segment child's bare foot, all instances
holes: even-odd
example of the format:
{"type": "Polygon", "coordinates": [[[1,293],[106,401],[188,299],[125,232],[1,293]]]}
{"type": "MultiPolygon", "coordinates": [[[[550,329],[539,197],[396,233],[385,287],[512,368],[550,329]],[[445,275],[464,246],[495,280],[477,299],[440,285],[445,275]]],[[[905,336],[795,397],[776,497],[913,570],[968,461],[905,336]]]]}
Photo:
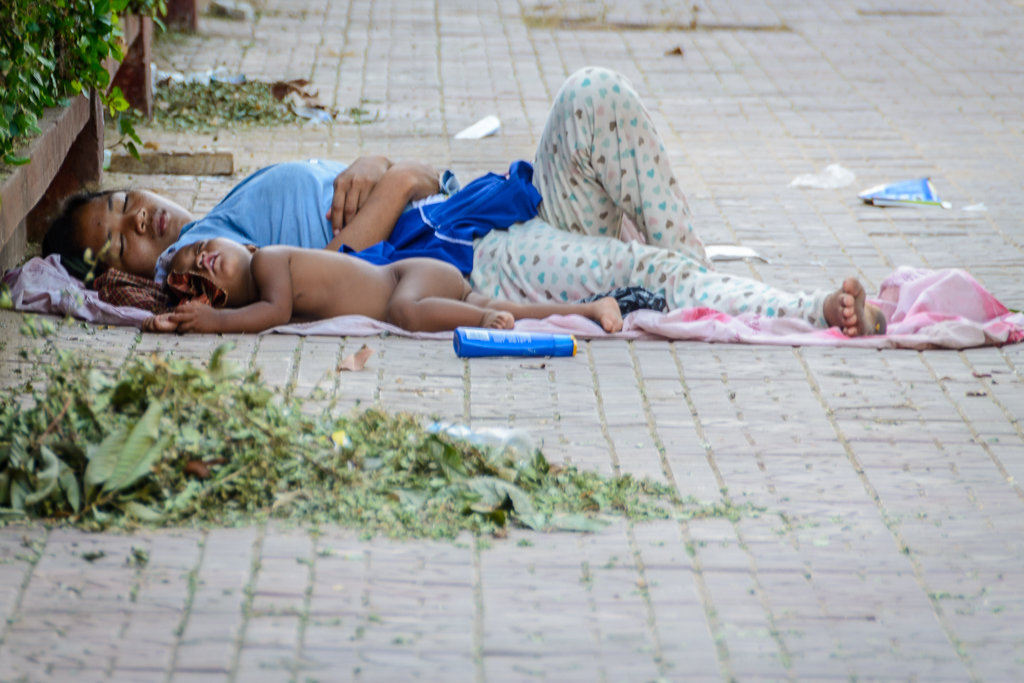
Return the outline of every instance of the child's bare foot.
{"type": "Polygon", "coordinates": [[[623,320],[617,300],[611,297],[605,297],[592,304],[594,311],[592,318],[595,322],[599,323],[606,332],[613,333],[621,331],[623,326],[623,320]]]}
{"type": "Polygon", "coordinates": [[[506,311],[492,310],[488,310],[483,317],[481,327],[496,329],[513,329],[515,320],[512,314],[506,311]]]}
{"type": "Polygon", "coordinates": [[[845,279],[841,288],[826,298],[824,309],[826,320],[830,326],[839,327],[845,335],[852,337],[881,334],[885,334],[886,322],[883,314],[874,306],[865,302],[866,294],[864,288],[857,278],[845,279]]]}

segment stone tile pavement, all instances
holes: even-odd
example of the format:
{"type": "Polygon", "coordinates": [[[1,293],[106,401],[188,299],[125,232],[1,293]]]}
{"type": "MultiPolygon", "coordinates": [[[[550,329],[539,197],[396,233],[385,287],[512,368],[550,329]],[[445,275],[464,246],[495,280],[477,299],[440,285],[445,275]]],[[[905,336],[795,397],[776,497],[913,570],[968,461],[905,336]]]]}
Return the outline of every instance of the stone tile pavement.
{"type": "MultiPolygon", "coordinates": [[[[578,357],[538,364],[506,359],[460,361],[446,343],[373,338],[377,354],[363,373],[334,374],[335,363],[366,340],[240,336],[234,354],[287,392],[308,397],[319,386],[345,410],[371,405],[462,419],[475,426],[514,425],[542,440],[548,458],[668,481],[684,495],[763,506],[760,516],[616,526],[587,537],[513,531],[507,540],[461,538],[457,543],[362,541],[345,529],[299,530],[278,524],[240,529],[154,531],[125,536],[29,526],[0,528],[0,681],[531,681],[1018,681],[1024,679],[1024,395],[1024,347],[926,352],[771,348],[653,342],[584,344],[578,357]],[[136,544],[151,552],[146,568],[130,567],[124,560],[136,544]],[[82,554],[100,550],[106,555],[90,563],[82,554]]],[[[892,2],[870,0],[698,0],[697,22],[709,30],[593,30],[594,16],[613,23],[687,26],[693,13],[683,3],[568,0],[537,5],[526,1],[267,0],[254,26],[204,18],[202,34],[157,44],[160,64],[191,71],[223,65],[256,78],[308,77],[332,105],[380,112],[378,123],[192,135],[145,131],[166,148],[230,148],[243,172],[285,159],[316,156],[348,160],[366,152],[425,159],[469,177],[531,156],[551,97],[567,74],[590,63],[625,72],[649,104],[706,242],[739,242],[770,256],[772,264],[728,264],[726,269],[782,286],[831,287],[853,272],[875,288],[893,266],[964,267],[1014,309],[1024,304],[1024,2],[999,0],[892,2]],[[882,210],[860,205],[854,192],[876,182],[929,175],[953,210],[882,210]],[[857,185],[840,191],[789,190],[789,179],[835,161],[857,172],[857,185]],[[453,142],[452,134],[488,113],[505,123],[499,137],[453,142]],[[988,211],[961,210],[983,201],[988,211]]],[[[0,385],[35,378],[54,347],[70,347],[112,364],[156,350],[202,360],[221,339],[164,337],[65,324],[50,342],[21,338],[16,315],[1,314],[0,385]]],[[[235,178],[108,177],[108,183],[150,185],[202,214],[239,181],[235,178]]]]}

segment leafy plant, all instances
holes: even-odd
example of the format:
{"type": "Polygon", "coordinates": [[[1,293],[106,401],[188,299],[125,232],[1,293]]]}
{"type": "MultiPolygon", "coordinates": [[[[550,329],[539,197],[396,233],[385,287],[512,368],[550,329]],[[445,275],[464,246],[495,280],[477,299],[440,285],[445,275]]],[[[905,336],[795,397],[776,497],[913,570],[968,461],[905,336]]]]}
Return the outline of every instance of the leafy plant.
{"type": "Polygon", "coordinates": [[[627,476],[610,478],[548,463],[543,455],[488,451],[423,430],[419,417],[370,411],[348,418],[309,414],[298,401],[284,400],[266,387],[257,374],[244,374],[225,359],[227,345],[216,349],[206,369],[174,358],[156,356],[130,361],[116,377],[70,352],[57,350],[55,360],[43,368],[47,381],[10,389],[0,395],[0,519],[35,517],[67,520],[91,528],[137,524],[246,523],[259,516],[274,515],[312,523],[337,523],[357,527],[367,534],[450,538],[462,531],[494,532],[511,523],[538,529],[597,530],[613,515],[642,520],[680,515],[703,516],[709,509],[684,505],[669,486],[627,476]]]}
{"type": "MultiPolygon", "coordinates": [[[[29,136],[39,133],[38,121],[47,107],[67,106],[69,98],[94,87],[101,95],[103,103],[115,117],[128,108],[120,89],[116,88],[108,94],[109,75],[103,63],[107,56],[119,61],[123,58],[121,40],[123,34],[117,15],[126,12],[151,15],[159,21],[157,14],[167,13],[164,0],[51,0],[45,3],[34,0],[4,0],[0,5],[0,66],[0,156],[4,164],[21,165],[29,162],[28,158],[14,155],[15,147],[29,136]]],[[[135,155],[139,154],[131,141],[140,142],[131,125],[118,122],[119,132],[131,139],[125,146],[135,155]]]]}

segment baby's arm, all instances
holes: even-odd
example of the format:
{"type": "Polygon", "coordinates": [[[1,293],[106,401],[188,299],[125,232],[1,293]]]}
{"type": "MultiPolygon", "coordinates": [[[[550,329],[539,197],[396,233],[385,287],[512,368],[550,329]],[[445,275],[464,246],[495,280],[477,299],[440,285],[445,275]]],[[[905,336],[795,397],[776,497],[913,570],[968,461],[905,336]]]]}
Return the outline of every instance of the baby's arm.
{"type": "Polygon", "coordinates": [[[260,300],[240,308],[228,309],[215,309],[207,305],[188,303],[180,305],[170,316],[170,321],[178,324],[178,330],[183,332],[236,333],[256,333],[290,322],[293,306],[290,255],[286,252],[268,250],[255,253],[251,263],[252,276],[259,292],[260,300]]]}

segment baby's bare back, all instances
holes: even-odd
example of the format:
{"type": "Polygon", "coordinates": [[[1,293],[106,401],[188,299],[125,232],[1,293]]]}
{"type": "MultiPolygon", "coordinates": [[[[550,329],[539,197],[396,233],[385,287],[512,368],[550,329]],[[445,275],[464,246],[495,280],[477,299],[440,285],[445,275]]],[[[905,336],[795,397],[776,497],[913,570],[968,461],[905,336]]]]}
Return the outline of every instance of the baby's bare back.
{"type": "Polygon", "coordinates": [[[345,254],[330,251],[289,247],[267,247],[266,250],[288,250],[291,275],[293,307],[292,319],[317,320],[343,315],[362,315],[380,320],[384,319],[388,304],[397,282],[396,278],[389,270],[345,254]]]}
{"type": "Polygon", "coordinates": [[[464,300],[471,289],[456,267],[441,261],[421,258],[408,259],[384,266],[377,266],[352,256],[336,252],[288,247],[267,247],[260,251],[287,250],[292,280],[293,320],[317,320],[343,315],[362,315],[383,321],[387,320],[388,306],[399,282],[403,282],[404,295],[415,299],[431,297],[464,300]]]}

